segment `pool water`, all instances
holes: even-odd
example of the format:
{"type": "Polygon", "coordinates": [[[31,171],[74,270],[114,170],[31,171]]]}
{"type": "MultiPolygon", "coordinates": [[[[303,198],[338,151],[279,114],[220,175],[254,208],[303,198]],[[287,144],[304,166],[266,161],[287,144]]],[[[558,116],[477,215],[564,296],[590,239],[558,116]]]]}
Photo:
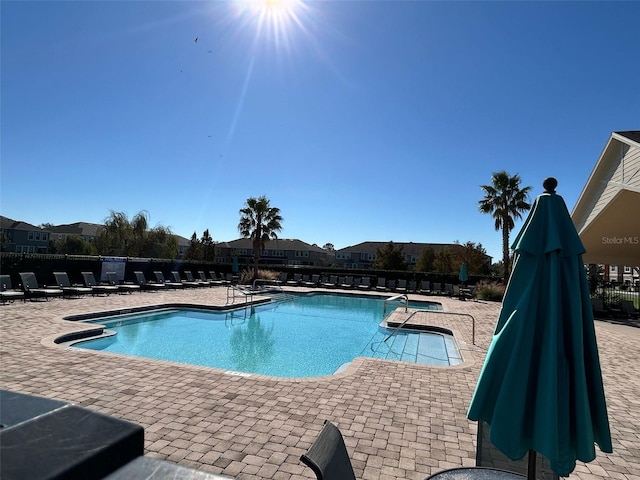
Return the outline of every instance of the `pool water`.
{"type": "MultiPolygon", "coordinates": [[[[393,331],[378,326],[383,319],[383,298],[325,294],[296,296],[291,300],[257,306],[253,309],[219,312],[193,309],[163,310],[93,320],[118,333],[116,335],[74,343],[74,347],[113,352],[143,357],[219,368],[236,372],[255,373],[280,377],[310,377],[334,374],[342,366],[360,356],[398,360],[444,366],[462,362],[453,336],[434,332],[398,331],[386,342],[382,341],[393,331]]],[[[413,304],[412,308],[437,309],[437,304],[413,304]]]]}

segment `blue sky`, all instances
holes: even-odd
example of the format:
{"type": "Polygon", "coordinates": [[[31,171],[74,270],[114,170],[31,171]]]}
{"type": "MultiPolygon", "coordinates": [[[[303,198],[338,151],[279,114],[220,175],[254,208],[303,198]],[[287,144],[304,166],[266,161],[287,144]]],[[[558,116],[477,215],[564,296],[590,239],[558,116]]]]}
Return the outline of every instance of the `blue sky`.
{"type": "Polygon", "coordinates": [[[208,228],[216,242],[237,239],[238,212],[248,197],[266,195],[284,216],[282,238],[296,238],[322,246],[329,241],[339,248],[365,241],[480,242],[497,261],[501,258],[501,238],[489,216],[478,213],[479,186],[490,182],[492,171],[517,172],[537,196],[544,177],[555,176],[570,211],[612,131],[640,128],[640,28],[640,2],[488,2],[336,1],[293,3],[276,10],[241,2],[203,1],[3,1],[1,5],[1,214],[31,223],[102,222],[112,209],[132,215],[147,209],[152,225],[161,224],[187,238],[208,228]]]}

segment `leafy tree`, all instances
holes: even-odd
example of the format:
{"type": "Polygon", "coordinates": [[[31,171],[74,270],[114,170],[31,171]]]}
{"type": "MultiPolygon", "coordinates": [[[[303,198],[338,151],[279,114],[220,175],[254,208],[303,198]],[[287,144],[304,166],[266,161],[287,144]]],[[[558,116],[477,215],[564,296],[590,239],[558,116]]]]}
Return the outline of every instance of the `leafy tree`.
{"type": "Polygon", "coordinates": [[[215,243],[207,228],[203,233],[202,237],[201,237],[200,241],[202,248],[202,260],[208,261],[212,262],[215,258],[215,243]]]}
{"type": "Polygon", "coordinates": [[[452,255],[449,249],[447,248],[438,251],[435,255],[434,264],[435,270],[441,273],[451,273],[454,271],[453,264],[452,255]]]}
{"type": "Polygon", "coordinates": [[[194,232],[191,237],[189,247],[184,256],[185,260],[200,260],[202,257],[201,245],[199,240],[195,231],[194,232]]]}
{"type": "Polygon", "coordinates": [[[372,266],[377,269],[388,270],[407,270],[408,267],[404,256],[403,245],[396,245],[391,241],[382,248],[378,248],[376,252],[376,258],[372,266]]]}
{"type": "Polygon", "coordinates": [[[247,199],[244,207],[239,212],[241,216],[238,227],[239,232],[243,238],[251,238],[253,246],[254,268],[254,278],[257,278],[258,268],[258,263],[267,241],[271,239],[277,239],[277,233],[281,231],[283,218],[280,214],[280,209],[276,207],[272,207],[269,200],[264,196],[260,196],[259,198],[251,197],[247,199]]]}
{"type": "Polygon", "coordinates": [[[97,251],[96,246],[92,243],[79,236],[69,235],[66,238],[58,240],[52,241],[50,246],[51,248],[51,253],[75,255],[96,255],[97,251]]]}
{"type": "Polygon", "coordinates": [[[421,252],[416,262],[415,270],[421,272],[429,272],[434,270],[435,253],[433,247],[425,247],[421,252]]]}
{"type": "Polygon", "coordinates": [[[96,240],[96,246],[99,253],[105,255],[169,258],[176,258],[178,251],[178,242],[169,227],[159,226],[149,229],[148,224],[149,214],[145,211],[141,211],[130,220],[124,212],[110,211],[110,215],[105,219],[103,228],[101,228],[96,240]]]}
{"type": "Polygon", "coordinates": [[[480,186],[486,195],[479,202],[479,209],[482,213],[491,214],[495,221],[495,230],[502,230],[503,256],[503,278],[505,282],[508,280],[510,263],[509,258],[509,235],[514,226],[514,219],[522,219],[522,213],[528,211],[531,207],[527,200],[531,186],[520,187],[521,179],[518,174],[511,176],[505,171],[492,173],[492,184],[480,186]]]}
{"type": "Polygon", "coordinates": [[[453,267],[466,262],[467,268],[469,274],[485,275],[490,273],[490,263],[486,251],[481,243],[476,243],[468,241],[463,245],[456,241],[455,243],[461,247],[456,252],[452,252],[453,267]]]}
{"type": "Polygon", "coordinates": [[[331,243],[326,243],[322,248],[323,250],[331,252],[335,251],[335,248],[333,244],[331,243]]]}

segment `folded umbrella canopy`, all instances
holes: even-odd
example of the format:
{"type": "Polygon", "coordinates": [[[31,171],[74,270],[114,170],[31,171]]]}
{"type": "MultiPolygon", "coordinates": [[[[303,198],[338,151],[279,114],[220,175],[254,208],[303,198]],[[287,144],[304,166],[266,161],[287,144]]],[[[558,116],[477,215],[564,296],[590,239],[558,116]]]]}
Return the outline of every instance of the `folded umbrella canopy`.
{"type": "MultiPolygon", "coordinates": [[[[561,196],[555,194],[556,179],[547,179],[544,184],[546,192],[537,197],[522,229],[514,241],[515,260],[493,337],[468,412],[468,419],[483,420],[490,425],[490,438],[493,444],[512,460],[522,459],[527,452],[539,452],[547,458],[552,469],[560,476],[566,476],[574,470],[576,459],[587,463],[595,458],[594,442],[605,452],[612,452],[611,440],[588,286],[582,256],[585,251],[561,196]]],[[[529,478],[535,478],[535,472],[529,471],[529,478]]],[[[536,464],[530,461],[530,469],[536,464]]]]}
{"type": "Polygon", "coordinates": [[[463,262],[460,267],[459,276],[459,280],[463,283],[467,281],[468,279],[467,265],[463,262]]]}

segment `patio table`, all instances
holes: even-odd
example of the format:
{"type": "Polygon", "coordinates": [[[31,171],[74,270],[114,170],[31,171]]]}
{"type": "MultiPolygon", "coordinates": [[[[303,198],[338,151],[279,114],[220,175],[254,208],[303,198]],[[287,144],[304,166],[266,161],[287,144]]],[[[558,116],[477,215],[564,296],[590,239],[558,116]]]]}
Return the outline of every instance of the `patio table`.
{"type": "Polygon", "coordinates": [[[441,471],[430,476],[425,480],[521,480],[527,477],[507,471],[483,467],[462,467],[441,471]]]}

